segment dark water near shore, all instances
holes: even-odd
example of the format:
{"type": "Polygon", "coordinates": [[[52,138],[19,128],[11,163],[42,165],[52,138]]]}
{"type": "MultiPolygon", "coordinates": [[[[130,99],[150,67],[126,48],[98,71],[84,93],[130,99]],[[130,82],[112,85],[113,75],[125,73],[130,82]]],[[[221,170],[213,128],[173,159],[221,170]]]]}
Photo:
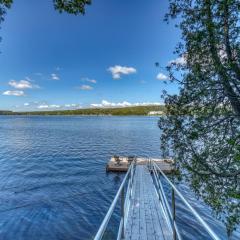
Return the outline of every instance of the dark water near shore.
{"type": "MultiPolygon", "coordinates": [[[[134,155],[160,157],[159,142],[160,131],[157,126],[158,117],[103,117],[53,116],[49,117],[41,116],[26,117],[22,116],[0,116],[0,123],[0,240],[16,240],[20,239],[29,240],[41,239],[46,240],[65,239],[69,240],[76,239],[92,239],[96,232],[123,178],[124,174],[107,174],[104,169],[111,155],[134,155]]],[[[211,210],[204,204],[195,198],[187,186],[183,184],[180,188],[184,195],[218,234],[223,239],[227,239],[224,226],[211,215],[211,210]]],[[[184,209],[182,205],[177,203],[177,212],[185,239],[209,239],[202,229],[193,218],[184,209]]],[[[113,220],[114,224],[110,225],[109,234],[110,239],[119,214],[115,213],[113,220]]],[[[240,235],[236,233],[231,239],[240,239],[240,235]]]]}

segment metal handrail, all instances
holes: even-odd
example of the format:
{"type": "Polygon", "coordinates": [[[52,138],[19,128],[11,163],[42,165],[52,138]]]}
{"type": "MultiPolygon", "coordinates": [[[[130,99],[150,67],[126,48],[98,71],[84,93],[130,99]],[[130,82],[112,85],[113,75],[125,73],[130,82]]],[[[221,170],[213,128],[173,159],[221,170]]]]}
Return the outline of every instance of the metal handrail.
{"type": "MultiPolygon", "coordinates": [[[[173,199],[172,199],[173,209],[175,211],[175,194],[176,193],[183,202],[189,209],[191,213],[195,216],[212,238],[212,239],[217,240],[221,240],[203,219],[196,211],[187,201],[180,192],[169,179],[154,161],[152,161],[151,159],[153,168],[157,169],[166,180],[168,183],[172,188],[172,198],[173,198],[174,196],[174,202],[173,199]]],[[[172,216],[173,224],[174,228],[175,228],[175,212],[174,213],[174,215],[172,216]]],[[[176,229],[173,229],[173,231],[176,230],[176,229]]]]}
{"type": "MultiPolygon", "coordinates": [[[[156,189],[159,196],[159,198],[162,204],[164,213],[165,213],[165,217],[169,226],[172,228],[173,234],[173,240],[177,240],[176,239],[180,240],[182,239],[178,229],[178,227],[176,223],[175,216],[176,211],[175,210],[175,196],[176,195],[172,194],[172,212],[171,211],[168,201],[161,182],[155,167],[153,167],[153,173],[154,179],[157,185],[157,187],[156,189]]],[[[175,191],[173,189],[172,193],[175,191]]]]}
{"type": "MultiPolygon", "coordinates": [[[[129,182],[130,184],[129,183],[130,188],[132,187],[133,175],[133,168],[135,163],[133,162],[132,162],[126,174],[112,203],[106,215],[101,224],[97,233],[94,238],[94,240],[101,240],[104,234],[110,219],[115,208],[117,204],[119,198],[121,197],[121,219],[119,227],[118,235],[118,239],[122,237],[124,237],[124,230],[125,226],[124,222],[125,218],[125,203],[124,190],[125,184],[129,182]],[[129,177],[130,175],[130,179],[131,180],[127,181],[129,177]]],[[[130,197],[131,195],[131,189],[127,191],[130,191],[130,197]]]]}

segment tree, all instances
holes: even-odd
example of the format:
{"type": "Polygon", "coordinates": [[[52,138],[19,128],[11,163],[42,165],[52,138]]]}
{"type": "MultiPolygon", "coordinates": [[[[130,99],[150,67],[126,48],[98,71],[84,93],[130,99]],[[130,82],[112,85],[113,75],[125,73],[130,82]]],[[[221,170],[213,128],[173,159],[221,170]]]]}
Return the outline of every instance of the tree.
{"type": "Polygon", "coordinates": [[[180,89],[179,94],[171,95],[165,93],[166,115],[159,120],[159,126],[162,130],[161,141],[161,149],[166,155],[169,148],[176,161],[177,167],[181,170],[182,174],[190,183],[195,192],[211,205],[219,217],[225,222],[229,235],[240,222],[240,40],[239,36],[240,28],[239,24],[240,18],[240,0],[170,0],[169,12],[166,16],[166,21],[180,17],[178,26],[182,33],[182,40],[176,48],[176,52],[179,56],[179,60],[171,62],[167,68],[169,72],[170,81],[178,84],[180,89]]]}
{"type": "MultiPolygon", "coordinates": [[[[0,27],[1,25],[1,24],[4,20],[4,15],[6,14],[7,8],[8,10],[11,6],[12,2],[12,0],[0,0],[0,27]]],[[[1,42],[1,38],[0,36],[0,40],[1,42]]]]}
{"type": "Polygon", "coordinates": [[[71,14],[85,14],[85,9],[86,5],[90,5],[91,4],[91,0],[53,0],[54,6],[58,11],[63,12],[63,11],[67,12],[71,14]]]}

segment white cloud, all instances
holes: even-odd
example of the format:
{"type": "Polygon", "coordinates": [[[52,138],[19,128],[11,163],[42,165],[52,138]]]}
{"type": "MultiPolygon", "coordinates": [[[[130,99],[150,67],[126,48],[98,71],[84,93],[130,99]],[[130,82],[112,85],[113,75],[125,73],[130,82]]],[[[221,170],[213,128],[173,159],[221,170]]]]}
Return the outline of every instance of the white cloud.
{"type": "Polygon", "coordinates": [[[186,55],[187,54],[183,55],[182,56],[168,62],[170,63],[167,64],[172,65],[179,65],[183,66],[186,65],[186,55]]]}
{"type": "Polygon", "coordinates": [[[49,106],[51,108],[60,108],[62,106],[54,104],[49,106]]]}
{"type": "Polygon", "coordinates": [[[163,105],[163,103],[155,102],[150,102],[134,103],[129,103],[128,101],[118,102],[120,103],[109,102],[106,100],[102,100],[102,102],[97,104],[91,104],[92,107],[104,108],[105,107],[123,107],[138,106],[142,106],[157,105],[155,106],[163,105]]]}
{"type": "Polygon", "coordinates": [[[122,66],[118,65],[114,65],[116,66],[110,67],[108,68],[108,72],[109,70],[112,74],[113,79],[120,79],[121,77],[121,75],[126,75],[135,73],[138,71],[135,68],[131,67],[122,66]]]}
{"type": "Polygon", "coordinates": [[[164,75],[166,74],[160,73],[159,73],[156,78],[158,80],[168,80],[169,79],[168,76],[164,75]]]}
{"type": "Polygon", "coordinates": [[[81,108],[80,104],[65,104],[64,107],[69,108],[74,108],[72,109],[77,108],[81,108]]]}
{"type": "Polygon", "coordinates": [[[40,105],[36,108],[43,109],[49,108],[49,105],[40,105]]]}
{"type": "Polygon", "coordinates": [[[81,108],[80,104],[73,103],[69,104],[62,104],[64,105],[56,104],[49,104],[49,103],[45,101],[39,101],[41,102],[34,101],[36,102],[28,102],[24,103],[23,107],[26,108],[33,110],[39,109],[44,110],[44,109],[46,110],[63,109],[61,110],[68,109],[76,109],[81,108]]]}
{"type": "Polygon", "coordinates": [[[51,79],[54,80],[60,80],[60,78],[56,73],[52,73],[51,75],[51,79]]]}
{"type": "Polygon", "coordinates": [[[36,108],[40,105],[44,105],[47,103],[43,102],[39,102],[36,101],[32,102],[27,102],[23,104],[25,106],[23,107],[32,108],[36,108]]]}
{"type": "Polygon", "coordinates": [[[6,91],[2,93],[3,95],[12,96],[24,96],[24,94],[25,96],[24,91],[18,90],[10,90],[6,91]]]}
{"type": "Polygon", "coordinates": [[[84,85],[80,86],[80,89],[83,90],[94,90],[92,89],[94,88],[89,85],[84,85]]]}
{"type": "Polygon", "coordinates": [[[54,104],[51,105],[45,104],[42,105],[40,105],[36,108],[41,109],[54,109],[59,108],[62,106],[54,104]]]}
{"type": "Polygon", "coordinates": [[[44,75],[40,72],[36,72],[35,75],[40,76],[44,75]]]}
{"type": "Polygon", "coordinates": [[[94,79],[86,78],[85,78],[80,79],[84,82],[89,82],[95,84],[98,82],[94,79]]]}
{"type": "Polygon", "coordinates": [[[40,87],[36,85],[35,85],[30,82],[30,78],[25,78],[28,80],[22,80],[18,81],[14,80],[10,80],[8,84],[12,87],[18,89],[31,89],[40,87]]]}
{"type": "MultiPolygon", "coordinates": [[[[49,104],[49,103],[45,101],[40,101],[42,102],[28,102],[23,104],[25,105],[21,106],[26,109],[26,108],[32,111],[37,110],[44,110],[49,111],[59,109],[64,110],[71,109],[71,110],[83,108],[81,105],[81,104],[76,103],[66,104],[59,105],[61,104],[49,104]]],[[[131,103],[127,101],[117,102],[110,102],[106,100],[102,100],[101,103],[91,104],[90,103],[90,107],[97,108],[117,108],[117,107],[121,108],[135,106],[146,106],[153,105],[158,106],[163,105],[163,103],[157,102],[141,102],[131,103]]]]}
{"type": "Polygon", "coordinates": [[[88,79],[87,81],[91,83],[97,84],[96,83],[98,82],[94,79],[88,79]]]}

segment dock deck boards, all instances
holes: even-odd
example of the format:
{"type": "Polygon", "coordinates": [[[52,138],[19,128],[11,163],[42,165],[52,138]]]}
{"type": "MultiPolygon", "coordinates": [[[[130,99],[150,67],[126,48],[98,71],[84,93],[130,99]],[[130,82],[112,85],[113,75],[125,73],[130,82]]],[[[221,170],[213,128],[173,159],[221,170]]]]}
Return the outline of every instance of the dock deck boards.
{"type": "Polygon", "coordinates": [[[135,171],[135,176],[133,182],[133,191],[129,209],[128,216],[126,220],[125,237],[124,239],[129,240],[164,240],[173,239],[173,238],[170,226],[168,225],[164,216],[163,209],[159,199],[149,171],[146,165],[137,165],[135,171]]]}

